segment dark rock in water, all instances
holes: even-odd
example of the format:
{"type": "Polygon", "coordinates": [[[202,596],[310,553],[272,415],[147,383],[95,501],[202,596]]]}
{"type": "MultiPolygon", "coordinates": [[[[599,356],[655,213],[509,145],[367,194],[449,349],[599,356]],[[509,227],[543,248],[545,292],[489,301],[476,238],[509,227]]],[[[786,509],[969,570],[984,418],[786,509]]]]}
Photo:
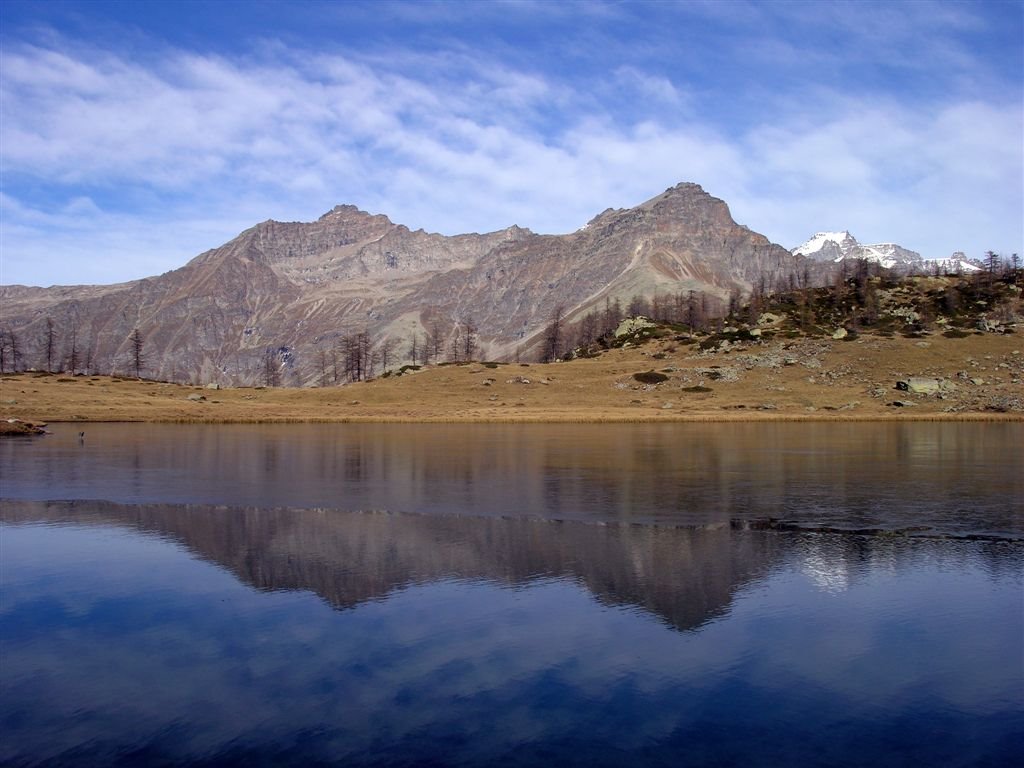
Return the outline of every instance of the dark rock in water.
{"type": "Polygon", "coordinates": [[[0,420],[0,437],[39,435],[46,433],[45,427],[46,423],[38,423],[28,422],[17,419],[0,420]]]}

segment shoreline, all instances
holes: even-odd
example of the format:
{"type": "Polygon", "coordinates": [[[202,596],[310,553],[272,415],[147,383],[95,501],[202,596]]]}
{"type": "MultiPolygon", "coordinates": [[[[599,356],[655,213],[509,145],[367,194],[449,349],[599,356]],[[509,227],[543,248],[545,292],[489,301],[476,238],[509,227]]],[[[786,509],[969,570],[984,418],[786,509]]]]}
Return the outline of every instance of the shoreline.
{"type": "Polygon", "coordinates": [[[555,414],[500,417],[458,417],[352,416],[335,418],[297,417],[251,418],[166,418],[132,419],[110,418],[52,419],[28,423],[43,426],[87,424],[185,424],[205,425],[334,424],[617,424],[666,423],[833,423],[840,422],[863,423],[914,422],[1024,422],[1024,413],[934,413],[912,414],[839,414],[826,413],[792,414],[763,414],[757,413],[735,414],[682,414],[629,416],[613,414],[596,414],[591,416],[555,414]]]}

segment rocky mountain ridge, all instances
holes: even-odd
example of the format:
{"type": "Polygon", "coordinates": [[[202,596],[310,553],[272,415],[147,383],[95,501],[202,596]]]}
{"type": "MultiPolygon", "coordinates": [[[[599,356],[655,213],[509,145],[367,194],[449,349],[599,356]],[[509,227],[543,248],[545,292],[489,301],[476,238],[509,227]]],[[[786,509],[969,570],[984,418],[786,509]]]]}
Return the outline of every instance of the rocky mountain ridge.
{"type": "Polygon", "coordinates": [[[423,344],[429,336],[443,350],[471,331],[478,357],[503,358],[535,352],[548,320],[557,310],[567,321],[607,302],[658,293],[700,292],[723,303],[730,294],[749,292],[757,282],[778,281],[801,270],[805,260],[733,221],[727,205],[695,184],[682,183],[631,209],[606,209],[578,231],[567,235],[539,235],[515,225],[493,233],[446,236],[411,229],[348,205],[337,206],[312,223],[264,221],[169,273],[119,285],[39,288],[0,286],[0,327],[19,340],[24,367],[54,365],[53,355],[44,355],[48,322],[55,333],[56,364],[62,368],[74,356],[79,369],[104,372],[130,371],[132,360],[131,336],[137,328],[145,342],[145,369],[148,376],[178,382],[254,384],[271,364],[287,384],[313,383],[325,352],[352,334],[363,333],[374,349],[389,339],[395,361],[407,358],[414,339],[423,344]]]}

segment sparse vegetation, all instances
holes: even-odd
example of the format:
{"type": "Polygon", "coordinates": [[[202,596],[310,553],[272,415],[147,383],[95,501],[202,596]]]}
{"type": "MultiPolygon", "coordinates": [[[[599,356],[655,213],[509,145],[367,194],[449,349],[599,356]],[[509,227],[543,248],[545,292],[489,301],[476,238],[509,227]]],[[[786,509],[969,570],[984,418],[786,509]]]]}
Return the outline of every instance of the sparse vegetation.
{"type": "MultiPolygon", "coordinates": [[[[607,329],[591,343],[562,355],[558,366],[536,365],[527,376],[486,378],[478,374],[504,366],[500,361],[411,364],[385,370],[375,381],[354,381],[385,361],[372,355],[347,365],[345,353],[365,346],[354,335],[350,349],[330,338],[322,345],[321,381],[332,385],[306,388],[276,386],[292,351],[285,346],[266,348],[264,388],[225,388],[200,407],[185,398],[187,388],[157,382],[91,376],[86,387],[76,386],[75,379],[42,370],[4,376],[2,418],[197,421],[653,421],[705,419],[1021,418],[1024,411],[1024,352],[1013,333],[1022,320],[1020,275],[897,278],[874,272],[866,276],[851,275],[828,286],[759,293],[751,304],[733,300],[733,313],[721,318],[702,314],[693,327],[657,322],[632,324],[616,337],[622,323],[612,304],[586,321],[596,332],[607,329]],[[900,395],[915,408],[889,406],[896,378],[931,377],[944,382],[938,393],[900,395]],[[656,387],[659,397],[636,398],[645,387],[656,387]]],[[[13,368],[14,354],[8,336],[2,358],[6,369],[13,368]]],[[[572,339],[577,331],[562,318],[558,336],[572,339]]],[[[466,354],[465,336],[460,334],[459,357],[466,354]]],[[[417,354],[434,346],[419,342],[417,354]]]]}

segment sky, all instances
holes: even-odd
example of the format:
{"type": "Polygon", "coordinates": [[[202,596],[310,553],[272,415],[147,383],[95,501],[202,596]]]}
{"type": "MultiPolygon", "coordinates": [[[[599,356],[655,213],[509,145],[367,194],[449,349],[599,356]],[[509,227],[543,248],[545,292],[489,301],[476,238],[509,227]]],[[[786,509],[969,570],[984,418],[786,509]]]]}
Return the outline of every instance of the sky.
{"type": "Polygon", "coordinates": [[[120,282],[167,272],[262,220],[312,221],[338,204],[353,204],[407,226],[445,234],[494,231],[516,224],[541,233],[571,233],[606,208],[635,206],[679,182],[692,181],[728,203],[735,220],[791,249],[820,231],[848,230],[863,243],[895,242],[930,257],[1024,252],[1024,2],[560,2],[532,0],[477,2],[80,2],[3,0],[0,4],[0,284],[40,285],[120,282]]]}

